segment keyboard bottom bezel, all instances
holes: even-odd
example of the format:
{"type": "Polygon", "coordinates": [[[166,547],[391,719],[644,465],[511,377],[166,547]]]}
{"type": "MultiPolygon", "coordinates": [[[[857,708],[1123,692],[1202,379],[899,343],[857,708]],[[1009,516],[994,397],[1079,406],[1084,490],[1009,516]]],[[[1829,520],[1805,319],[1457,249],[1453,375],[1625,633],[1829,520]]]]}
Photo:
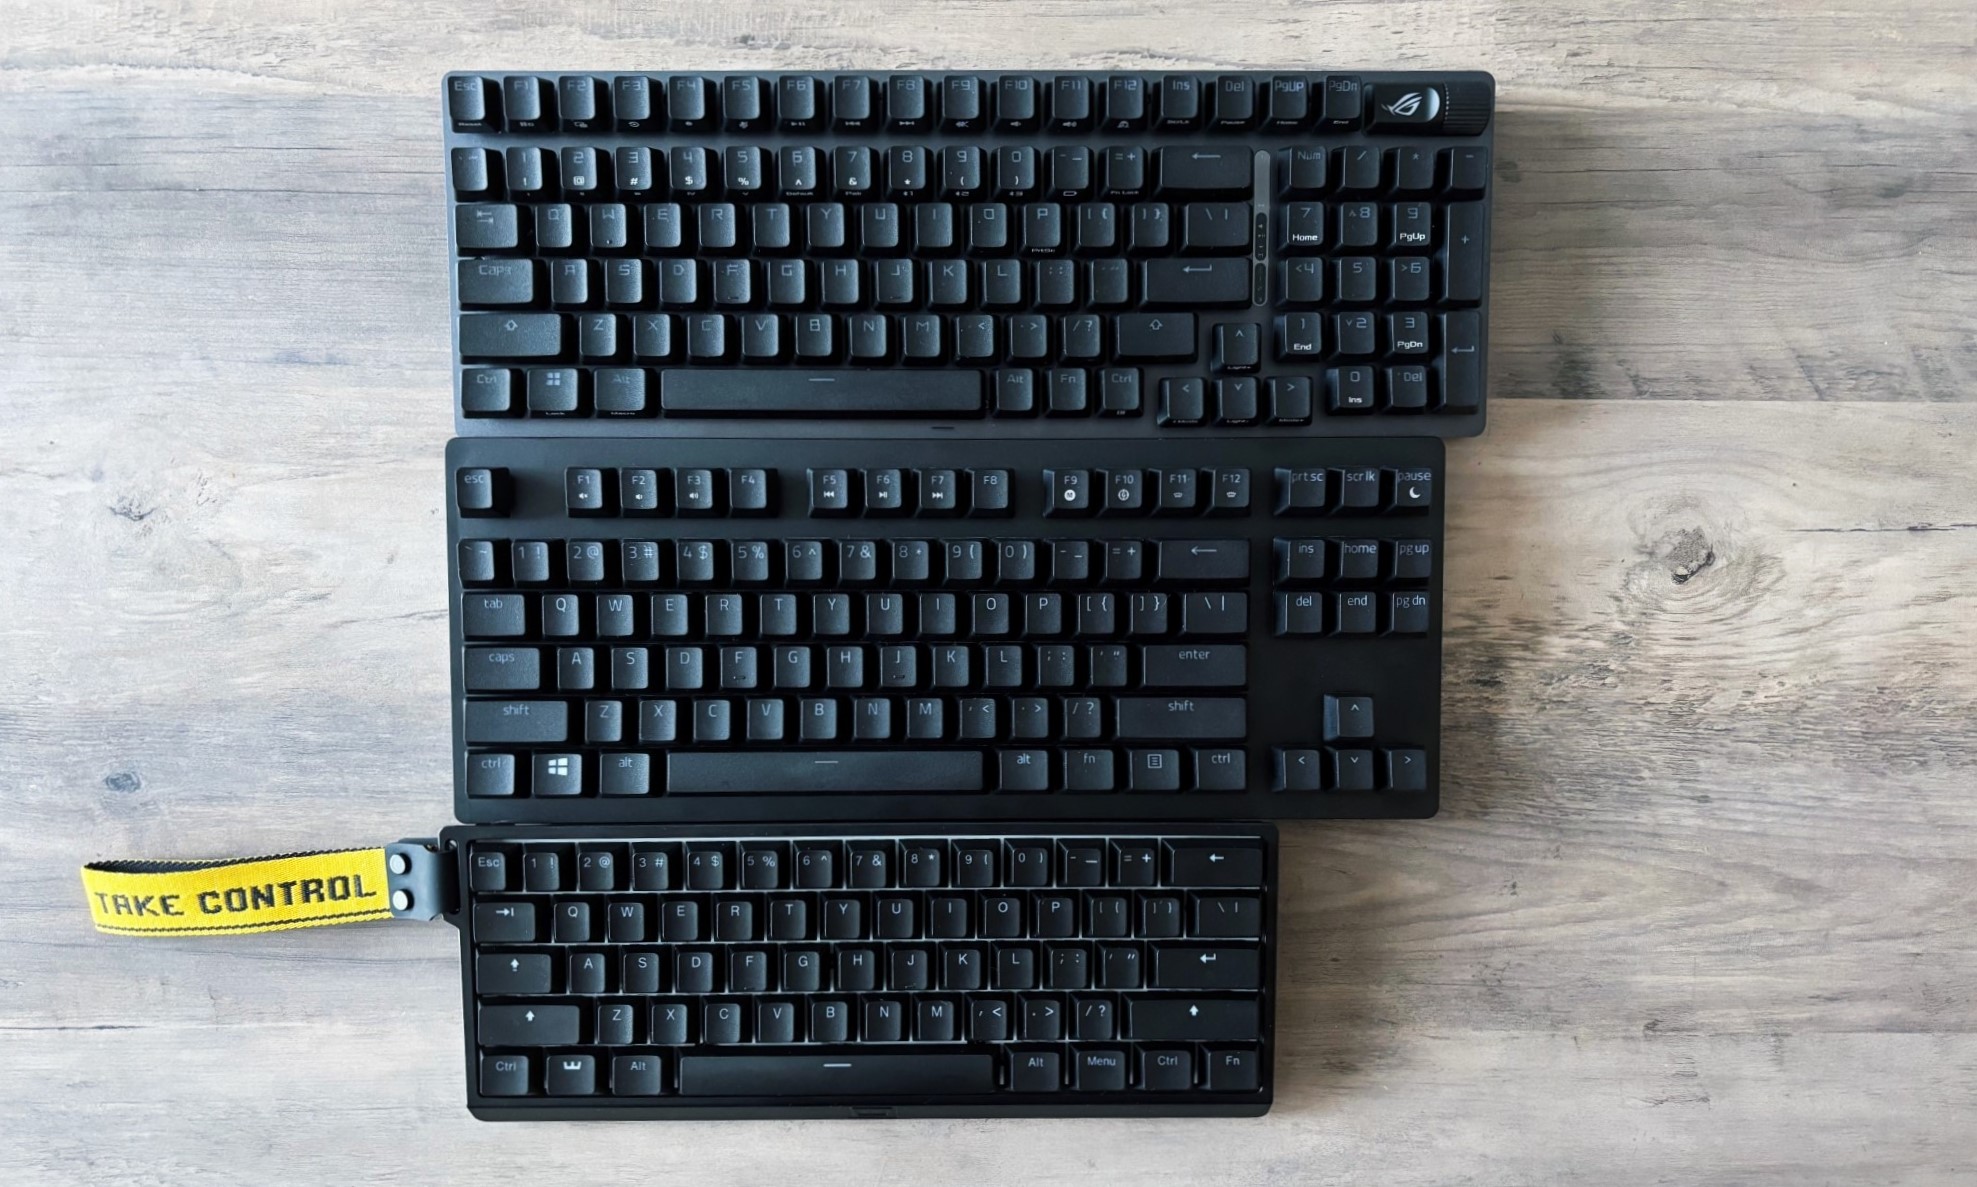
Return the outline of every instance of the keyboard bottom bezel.
{"type": "Polygon", "coordinates": [[[482,1121],[591,1121],[801,1119],[924,1119],[1135,1117],[1257,1117],[1267,1114],[1273,1102],[1277,946],[1278,832],[1273,825],[1258,822],[1135,825],[1124,821],[1024,821],[1009,822],[891,823],[828,825],[740,825],[569,827],[458,825],[440,832],[442,854],[454,865],[460,892],[445,918],[460,932],[464,1062],[469,1112],[482,1121]],[[921,837],[1228,837],[1260,840],[1264,846],[1261,1020],[1259,1028],[1258,1090],[1247,1093],[1212,1092],[1204,1088],[1161,1095],[1135,1088],[1119,1092],[1000,1093],[936,1098],[764,1097],[691,1098],[674,1095],[623,1100],[605,1095],[584,1099],[485,1096],[479,1089],[479,1055],[472,1023],[475,1013],[469,851],[472,842],[684,841],[713,838],[796,839],[800,838],[921,837]]]}

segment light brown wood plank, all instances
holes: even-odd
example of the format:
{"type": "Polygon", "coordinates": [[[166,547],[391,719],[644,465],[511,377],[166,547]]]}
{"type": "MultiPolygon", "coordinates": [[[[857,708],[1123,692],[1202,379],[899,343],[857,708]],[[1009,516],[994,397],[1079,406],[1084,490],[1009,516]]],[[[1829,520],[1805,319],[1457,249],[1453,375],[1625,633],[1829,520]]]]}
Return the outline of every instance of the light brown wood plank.
{"type": "Polygon", "coordinates": [[[0,862],[12,892],[0,907],[0,1174],[6,1182],[427,1182],[620,1176],[632,1166],[671,1182],[1153,1183],[1966,1182],[1977,1163],[1977,939],[1977,729],[1977,409],[1977,14],[1958,1],[1784,7],[1366,3],[730,3],[420,6],[156,1],[21,9],[0,33],[0,613],[0,862]],[[486,1127],[464,1114],[455,934],[436,925],[139,945],[88,932],[73,867],[95,856],[249,852],[431,833],[449,811],[441,446],[450,428],[436,78],[447,67],[1004,65],[1175,68],[1420,64],[1491,68],[1501,81],[1490,434],[1450,446],[1444,814],[1433,822],[1286,827],[1279,1107],[1264,1121],[486,1127]]]}
{"type": "Polygon", "coordinates": [[[294,1178],[343,1181],[391,1166],[560,1174],[610,1152],[739,1182],[806,1169],[809,1182],[858,1182],[885,1149],[914,1181],[1083,1181],[1096,1172],[1164,1181],[1290,1182],[1377,1166],[1394,1182],[1692,1179],[1735,1165],[1745,1181],[1950,1180],[1972,1151],[1957,1123],[1977,1098],[1973,943],[1977,669],[1970,661],[1977,534],[1968,406],[1523,402],[1505,407],[1489,437],[1454,450],[1449,568],[1446,810],[1435,822],[1287,827],[1280,1104],[1261,1124],[1108,1123],[633,1127],[549,1137],[471,1122],[462,1109],[454,936],[438,926],[139,945],[88,933],[72,866],[105,853],[180,854],[367,840],[430,831],[448,811],[436,464],[398,450],[347,459],[245,422],[226,441],[117,458],[103,439],[59,433],[39,469],[0,477],[0,500],[50,528],[32,541],[45,566],[6,577],[17,628],[0,638],[0,662],[29,674],[0,731],[17,827],[0,832],[0,867],[15,871],[23,905],[6,913],[0,1016],[15,1072],[0,1079],[0,1114],[24,1119],[16,1166],[55,1178],[108,1173],[176,1179],[279,1164],[294,1178]],[[186,1097],[273,1138],[216,1138],[191,1128],[186,1097]],[[119,514],[101,463],[149,493],[141,522],[119,514]],[[367,494],[386,513],[357,534],[339,509],[367,494]],[[104,1133],[89,1120],[108,1101],[121,1124],[104,1133]],[[1675,568],[1706,553],[1715,558],[1679,585],[1675,568]]]}

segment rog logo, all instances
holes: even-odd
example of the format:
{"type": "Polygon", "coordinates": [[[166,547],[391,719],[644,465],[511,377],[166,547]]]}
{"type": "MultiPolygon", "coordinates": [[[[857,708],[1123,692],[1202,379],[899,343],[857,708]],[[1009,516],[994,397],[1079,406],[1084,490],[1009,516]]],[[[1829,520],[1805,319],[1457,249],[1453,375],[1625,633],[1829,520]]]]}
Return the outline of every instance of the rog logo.
{"type": "Polygon", "coordinates": [[[1387,111],[1399,117],[1408,118],[1414,116],[1420,109],[1425,99],[1421,92],[1410,91],[1391,103],[1385,105],[1387,111]]]}

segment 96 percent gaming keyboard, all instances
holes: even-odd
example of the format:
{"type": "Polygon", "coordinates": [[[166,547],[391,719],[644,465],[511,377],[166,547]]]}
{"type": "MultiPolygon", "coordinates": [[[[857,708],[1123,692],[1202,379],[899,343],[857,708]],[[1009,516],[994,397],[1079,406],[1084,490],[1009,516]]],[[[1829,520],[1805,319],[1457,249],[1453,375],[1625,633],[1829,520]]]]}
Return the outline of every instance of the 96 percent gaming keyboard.
{"type": "Polygon", "coordinates": [[[1483,429],[1493,80],[1485,73],[902,73],[451,74],[444,80],[459,432],[471,435],[754,435],[939,437],[1473,435],[1483,429]]]}
{"type": "Polygon", "coordinates": [[[1284,466],[1279,445],[1259,440],[948,442],[936,448],[881,441],[467,440],[448,446],[457,816],[471,822],[1113,819],[1430,816],[1437,807],[1443,448],[1435,439],[1307,441],[1284,466]]]}
{"type": "Polygon", "coordinates": [[[461,891],[450,917],[461,929],[469,1106],[482,1119],[1065,1115],[1260,1115],[1270,1106],[1275,935],[1276,835],[1267,826],[1073,827],[1028,824],[949,828],[449,829],[441,836],[461,891]]]}

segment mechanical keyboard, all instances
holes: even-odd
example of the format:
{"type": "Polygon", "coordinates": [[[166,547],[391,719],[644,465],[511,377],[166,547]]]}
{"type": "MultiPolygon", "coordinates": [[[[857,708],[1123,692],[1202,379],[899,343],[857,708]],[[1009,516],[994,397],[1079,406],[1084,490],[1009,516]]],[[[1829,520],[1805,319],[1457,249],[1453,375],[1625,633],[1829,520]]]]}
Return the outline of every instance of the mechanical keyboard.
{"type": "Polygon", "coordinates": [[[470,822],[562,823],[1059,819],[1149,820],[1431,816],[1437,807],[1443,447],[1436,439],[1306,441],[1286,467],[1279,446],[1256,440],[948,442],[930,453],[883,441],[477,439],[448,445],[457,817],[470,822]]]}
{"type": "Polygon", "coordinates": [[[449,828],[441,837],[463,890],[451,918],[461,927],[469,1107],[481,1119],[1126,1115],[1262,1115],[1271,1103],[1277,843],[1269,826],[1189,826],[1175,830],[1022,823],[993,828],[822,830],[812,828],[570,829],[449,828]]]}
{"type": "Polygon", "coordinates": [[[450,74],[444,82],[459,430],[464,435],[913,437],[966,438],[1474,435],[1483,428],[1493,79],[1483,73],[904,73],[450,74]]]}

